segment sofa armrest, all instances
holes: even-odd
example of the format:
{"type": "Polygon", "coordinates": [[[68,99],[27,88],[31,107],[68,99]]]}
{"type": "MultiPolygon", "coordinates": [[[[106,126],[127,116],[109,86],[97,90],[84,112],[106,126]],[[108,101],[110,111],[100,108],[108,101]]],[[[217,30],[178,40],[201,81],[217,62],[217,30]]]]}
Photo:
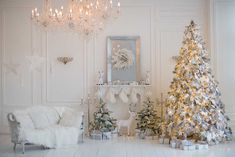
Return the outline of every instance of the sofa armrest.
{"type": "Polygon", "coordinates": [[[85,128],[84,123],[85,119],[83,118],[85,117],[83,112],[82,116],[82,120],[80,128],[81,131],[84,131],[84,126],[85,128]]]}
{"type": "Polygon", "coordinates": [[[13,113],[9,113],[7,116],[8,121],[10,129],[11,136],[11,140],[12,142],[17,144],[22,142],[19,140],[20,128],[20,124],[16,119],[13,113]]]}
{"type": "Polygon", "coordinates": [[[85,123],[84,123],[85,122],[85,116],[84,116],[84,113],[82,113],[82,121],[80,126],[80,135],[79,135],[79,138],[78,141],[80,141],[82,143],[84,142],[84,128],[85,128],[85,125],[84,125],[85,123]],[[80,139],[81,138],[81,139],[80,139]],[[79,139],[80,139],[80,140],[79,139]]]}

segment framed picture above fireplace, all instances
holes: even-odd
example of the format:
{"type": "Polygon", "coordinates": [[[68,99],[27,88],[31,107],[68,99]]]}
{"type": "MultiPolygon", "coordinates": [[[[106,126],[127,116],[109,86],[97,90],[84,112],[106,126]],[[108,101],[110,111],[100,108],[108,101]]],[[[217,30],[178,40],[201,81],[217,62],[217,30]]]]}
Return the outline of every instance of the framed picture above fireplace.
{"type": "Polygon", "coordinates": [[[140,37],[138,36],[110,36],[108,37],[107,38],[107,81],[110,82],[119,81],[129,83],[127,82],[140,81],[140,37]]]}

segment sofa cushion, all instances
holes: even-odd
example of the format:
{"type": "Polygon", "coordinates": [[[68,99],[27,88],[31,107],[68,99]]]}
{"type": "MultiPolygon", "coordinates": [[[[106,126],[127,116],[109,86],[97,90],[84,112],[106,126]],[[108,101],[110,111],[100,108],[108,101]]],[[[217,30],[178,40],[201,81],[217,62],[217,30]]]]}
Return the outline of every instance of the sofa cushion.
{"type": "Polygon", "coordinates": [[[59,120],[60,120],[60,116],[56,109],[52,107],[42,106],[34,106],[28,110],[28,112],[30,116],[31,117],[36,129],[41,129],[49,126],[58,124],[59,120]]]}
{"type": "Polygon", "coordinates": [[[48,119],[48,121],[50,125],[54,125],[58,124],[59,120],[60,120],[60,116],[56,109],[52,107],[47,107],[46,111],[45,112],[46,115],[48,119]]]}
{"type": "Polygon", "coordinates": [[[46,114],[42,112],[30,112],[30,115],[34,124],[36,129],[42,129],[50,126],[50,123],[49,122],[46,114]]]}
{"type": "Polygon", "coordinates": [[[63,114],[61,119],[59,123],[59,125],[69,127],[80,127],[82,122],[82,117],[83,113],[81,112],[79,112],[69,109],[67,110],[63,113],[63,114]]]}
{"type": "Polygon", "coordinates": [[[23,128],[34,129],[35,127],[33,122],[31,118],[26,111],[19,111],[21,110],[13,112],[14,115],[16,119],[16,121],[20,123],[20,127],[23,128]]]}

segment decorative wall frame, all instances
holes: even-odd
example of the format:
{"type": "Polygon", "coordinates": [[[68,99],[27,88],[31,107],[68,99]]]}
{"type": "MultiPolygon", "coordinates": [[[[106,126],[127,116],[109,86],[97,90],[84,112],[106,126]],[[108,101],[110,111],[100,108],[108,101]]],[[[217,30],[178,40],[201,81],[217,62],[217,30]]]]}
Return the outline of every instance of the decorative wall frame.
{"type": "Polygon", "coordinates": [[[110,36],[108,37],[107,38],[107,80],[108,82],[119,81],[127,82],[140,81],[140,37],[138,36],[110,36]]]}

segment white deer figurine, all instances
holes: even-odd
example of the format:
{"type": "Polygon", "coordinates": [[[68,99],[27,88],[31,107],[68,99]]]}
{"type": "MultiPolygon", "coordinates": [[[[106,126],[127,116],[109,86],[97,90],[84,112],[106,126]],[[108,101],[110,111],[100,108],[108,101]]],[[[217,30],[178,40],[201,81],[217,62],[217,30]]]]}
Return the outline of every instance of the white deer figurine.
{"type": "Polygon", "coordinates": [[[117,129],[118,133],[119,133],[119,132],[122,127],[126,127],[127,129],[128,137],[130,134],[130,128],[132,123],[135,118],[136,113],[132,111],[129,110],[129,114],[130,114],[129,118],[126,120],[121,120],[117,121],[117,127],[118,131],[117,129]]]}

